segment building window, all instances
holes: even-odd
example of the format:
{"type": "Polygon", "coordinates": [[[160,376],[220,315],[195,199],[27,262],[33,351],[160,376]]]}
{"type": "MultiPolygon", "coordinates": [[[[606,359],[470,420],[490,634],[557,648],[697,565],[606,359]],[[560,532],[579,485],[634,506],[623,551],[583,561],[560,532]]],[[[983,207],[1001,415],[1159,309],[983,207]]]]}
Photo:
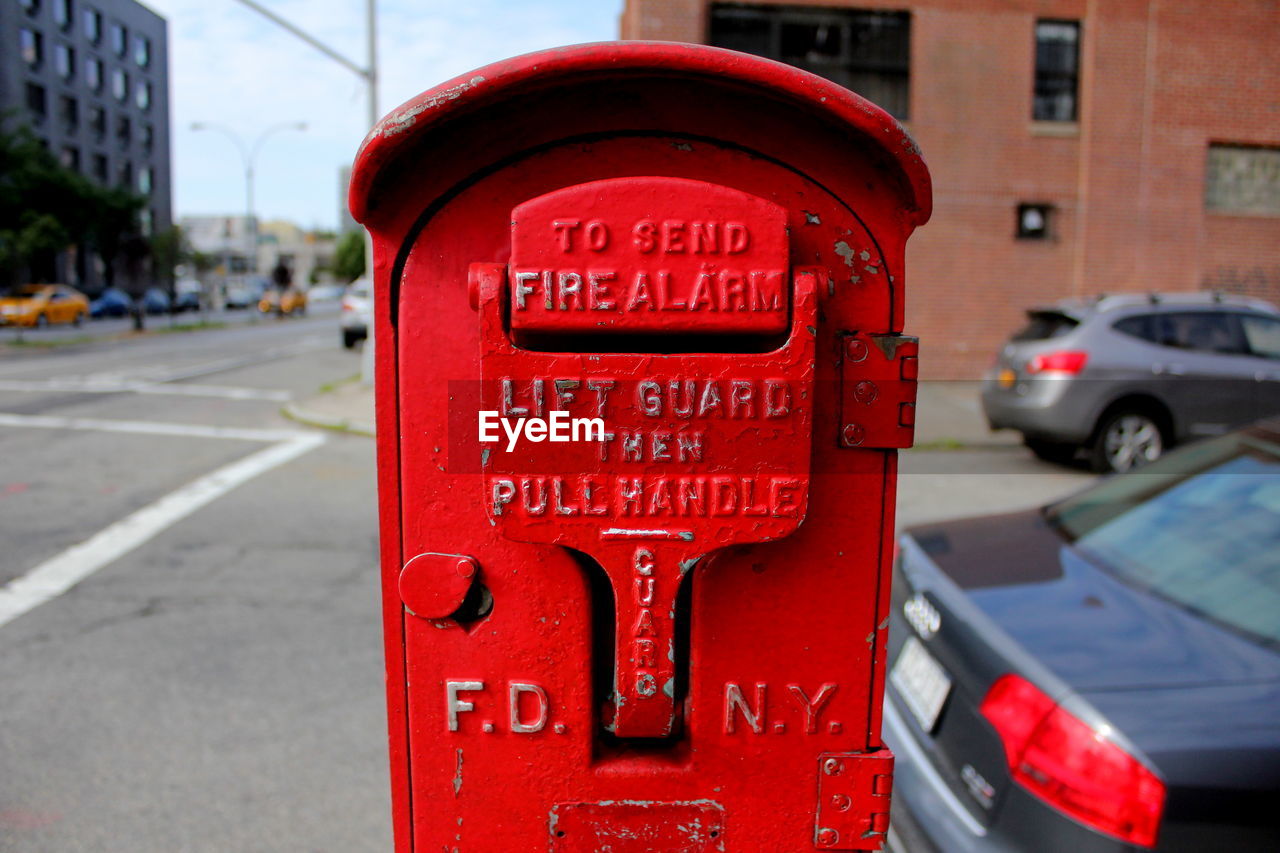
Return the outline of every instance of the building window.
{"type": "Polygon", "coordinates": [[[1035,72],[1033,102],[1033,119],[1039,121],[1056,121],[1073,122],[1077,120],[1078,110],[1079,43],[1080,27],[1077,21],[1037,21],[1035,28],[1035,72]]]}
{"type": "Polygon", "coordinates": [[[143,194],[148,196],[151,192],[153,183],[153,176],[152,169],[148,166],[144,166],[140,168],[138,176],[138,190],[143,194]]]}
{"type": "Polygon", "coordinates": [[[1280,216],[1280,148],[1211,143],[1207,151],[1205,205],[1211,212],[1280,216]]]}
{"type": "Polygon", "coordinates": [[[67,146],[62,149],[59,159],[61,165],[68,169],[78,172],[80,168],[80,153],[78,149],[73,147],[67,146]]]}
{"type": "Polygon", "coordinates": [[[132,136],[131,131],[131,123],[128,116],[121,115],[117,116],[116,133],[116,137],[117,141],[122,148],[126,148],[130,144],[132,136]]]}
{"type": "Polygon", "coordinates": [[[126,102],[128,95],[128,76],[122,69],[114,69],[112,73],[112,94],[119,102],[126,102]]]}
{"type": "Polygon", "coordinates": [[[33,16],[39,11],[40,5],[39,0],[19,0],[20,4],[28,14],[33,16]]]}
{"type": "Polygon", "coordinates": [[[134,47],[134,56],[137,66],[144,68],[149,66],[151,61],[151,45],[149,39],[143,36],[135,36],[134,47]]]}
{"type": "Polygon", "coordinates": [[[152,152],[154,145],[154,126],[149,124],[143,124],[140,132],[141,146],[143,151],[148,154],[152,152]]]}
{"type": "Polygon", "coordinates": [[[62,95],[59,98],[58,110],[60,119],[67,133],[74,133],[78,128],[78,103],[74,97],[62,95]]]}
{"type": "Polygon", "coordinates": [[[1017,207],[1016,237],[1020,239],[1033,240],[1044,240],[1050,237],[1050,222],[1053,209],[1052,205],[1044,203],[1021,203],[1017,207]]]}
{"type": "Polygon", "coordinates": [[[145,110],[149,109],[151,102],[152,87],[150,83],[145,81],[140,81],[137,85],[135,95],[136,106],[141,110],[145,110]]]}
{"type": "Polygon", "coordinates": [[[41,34],[28,29],[22,28],[19,35],[20,45],[20,52],[23,60],[30,68],[38,68],[43,60],[43,38],[41,34]]]}
{"type": "Polygon", "coordinates": [[[73,49],[66,45],[62,44],[56,44],[54,49],[55,67],[57,74],[65,80],[69,80],[74,76],[75,64],[75,53],[73,49]]]}
{"type": "Polygon", "coordinates": [[[65,30],[69,28],[73,20],[72,4],[71,0],[54,0],[53,5],[53,17],[55,22],[61,29],[65,30]]]}
{"type": "Polygon", "coordinates": [[[118,57],[125,57],[127,50],[127,30],[121,25],[113,22],[110,26],[110,41],[111,49],[118,57]]]}
{"type": "Polygon", "coordinates": [[[95,179],[100,183],[105,184],[107,180],[108,170],[108,162],[105,155],[95,154],[92,159],[92,173],[95,179]]]}
{"type": "Polygon", "coordinates": [[[105,137],[106,129],[106,112],[102,107],[96,106],[91,106],[89,113],[89,125],[97,141],[101,141],[105,137]]]}
{"type": "Polygon", "coordinates": [[[95,9],[89,8],[84,8],[82,18],[84,33],[87,39],[93,44],[97,44],[101,41],[102,27],[102,20],[101,13],[95,9]]]}
{"type": "Polygon", "coordinates": [[[133,183],[133,173],[132,164],[126,160],[119,165],[117,176],[117,186],[127,190],[131,190],[133,183]]]}
{"type": "Polygon", "coordinates": [[[27,109],[38,119],[43,120],[47,113],[47,106],[46,91],[44,87],[33,83],[26,83],[26,101],[27,109]]]}
{"type": "Polygon", "coordinates": [[[144,209],[139,214],[139,223],[142,236],[151,236],[154,228],[154,213],[149,209],[144,209]]]}
{"type": "Polygon", "coordinates": [[[710,8],[709,44],[779,60],[821,75],[871,100],[899,119],[909,117],[910,19],[909,13],[794,6],[772,6],[717,3],[710,8]]]}
{"type": "Polygon", "coordinates": [[[103,66],[101,61],[94,57],[88,57],[85,62],[85,76],[88,87],[94,92],[101,91],[103,79],[103,66]]]}

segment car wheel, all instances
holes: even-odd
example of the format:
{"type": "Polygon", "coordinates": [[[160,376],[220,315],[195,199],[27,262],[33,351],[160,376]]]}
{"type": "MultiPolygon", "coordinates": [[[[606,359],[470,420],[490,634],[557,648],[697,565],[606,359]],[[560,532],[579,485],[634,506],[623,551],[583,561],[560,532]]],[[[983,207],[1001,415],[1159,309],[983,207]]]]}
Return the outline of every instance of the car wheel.
{"type": "Polygon", "coordinates": [[[343,346],[348,349],[354,349],[361,336],[354,331],[345,328],[342,332],[342,338],[343,346]]]}
{"type": "Polygon", "coordinates": [[[72,325],[77,328],[81,326],[83,322],[84,316],[84,312],[77,312],[73,318],[72,325]]]}
{"type": "Polygon", "coordinates": [[[47,315],[43,313],[37,315],[35,322],[36,327],[40,328],[44,328],[48,326],[49,322],[47,315]]]}
{"type": "Polygon", "coordinates": [[[1075,445],[1032,439],[1024,439],[1025,446],[1038,458],[1045,461],[1058,464],[1068,464],[1074,461],[1078,449],[1075,445]]]}
{"type": "Polygon", "coordinates": [[[1091,452],[1092,467],[1098,472],[1122,472],[1134,469],[1154,461],[1162,455],[1164,448],[1164,439],[1160,427],[1150,415],[1130,409],[1122,409],[1107,415],[1098,431],[1096,441],[1091,452]]]}

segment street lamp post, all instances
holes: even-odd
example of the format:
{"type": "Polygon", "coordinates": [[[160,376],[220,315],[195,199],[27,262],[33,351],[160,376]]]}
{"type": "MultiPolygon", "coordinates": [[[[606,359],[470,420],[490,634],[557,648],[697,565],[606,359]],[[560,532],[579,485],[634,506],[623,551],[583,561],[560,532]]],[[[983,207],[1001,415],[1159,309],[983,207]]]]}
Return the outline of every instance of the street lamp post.
{"type": "MultiPolygon", "coordinates": [[[[254,0],[237,0],[243,5],[262,15],[357,75],[366,83],[367,92],[368,123],[371,130],[379,120],[378,97],[378,72],[376,20],[376,0],[364,0],[367,31],[367,65],[363,67],[314,37],[286,19],[266,8],[254,0]]],[[[373,354],[375,337],[371,327],[362,356],[362,381],[366,384],[373,384],[373,354]]],[[[366,275],[369,281],[373,281],[373,253],[370,233],[365,231],[366,275]]]]}
{"type": "Polygon", "coordinates": [[[223,134],[231,140],[241,155],[245,178],[246,216],[245,228],[246,232],[246,270],[251,273],[256,272],[257,236],[257,224],[255,214],[254,183],[254,165],[258,154],[267,138],[275,133],[285,130],[305,131],[308,125],[304,122],[286,122],[271,126],[262,132],[250,147],[246,147],[240,136],[228,127],[219,124],[206,122],[195,122],[190,126],[193,131],[213,131],[223,134]]]}

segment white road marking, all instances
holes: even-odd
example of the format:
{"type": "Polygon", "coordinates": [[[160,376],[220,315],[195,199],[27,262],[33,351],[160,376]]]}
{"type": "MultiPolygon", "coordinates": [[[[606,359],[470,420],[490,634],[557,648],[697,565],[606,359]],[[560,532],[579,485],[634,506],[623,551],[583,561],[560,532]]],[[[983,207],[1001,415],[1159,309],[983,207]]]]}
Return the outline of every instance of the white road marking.
{"type": "Polygon", "coordinates": [[[0,627],[62,594],[95,572],[148,541],[167,528],[240,485],[304,454],[323,443],[326,439],[317,433],[294,433],[291,437],[216,470],[193,481],[108,527],[81,543],[71,547],[0,588],[0,627]]]}
{"type": "Polygon", "coordinates": [[[241,428],[158,422],[116,420],[51,416],[41,416],[0,413],[0,426],[114,432],[188,437],[277,442],[301,438],[313,434],[297,430],[241,428]]]}
{"type": "Polygon", "coordinates": [[[113,378],[94,377],[82,380],[75,379],[31,380],[0,380],[0,391],[37,392],[64,391],[76,393],[138,393],[142,394],[211,397],[241,400],[253,400],[288,401],[293,397],[288,391],[278,390],[187,384],[159,384],[113,378]]]}

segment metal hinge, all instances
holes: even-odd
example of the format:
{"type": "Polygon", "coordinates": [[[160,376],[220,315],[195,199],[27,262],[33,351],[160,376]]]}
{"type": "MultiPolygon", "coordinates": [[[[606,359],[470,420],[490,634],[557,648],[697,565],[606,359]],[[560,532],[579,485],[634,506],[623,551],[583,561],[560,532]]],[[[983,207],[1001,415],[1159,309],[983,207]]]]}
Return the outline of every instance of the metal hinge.
{"type": "Polygon", "coordinates": [[[918,338],[908,336],[847,333],[841,335],[840,424],[839,445],[847,448],[876,449],[911,447],[914,437],[918,376],[918,338]]]}
{"type": "Polygon", "coordinates": [[[868,753],[824,753],[819,756],[818,800],[814,834],[814,847],[826,850],[876,851],[881,849],[887,836],[893,775],[894,758],[888,748],[868,753]]]}

